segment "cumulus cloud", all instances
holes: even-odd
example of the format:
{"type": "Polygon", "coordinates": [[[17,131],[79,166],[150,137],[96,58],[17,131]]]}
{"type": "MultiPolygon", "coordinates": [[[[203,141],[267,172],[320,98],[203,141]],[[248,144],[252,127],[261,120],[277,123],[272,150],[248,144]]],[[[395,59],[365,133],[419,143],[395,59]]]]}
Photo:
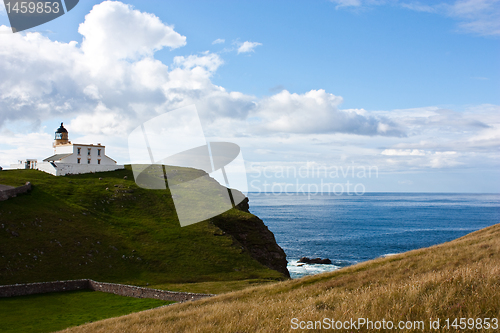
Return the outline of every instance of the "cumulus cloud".
{"type": "MultiPolygon", "coordinates": [[[[81,47],[75,42],[66,43],[54,42],[38,33],[16,34],[2,34],[0,46],[0,77],[0,127],[7,122],[18,121],[40,122],[56,117],[74,118],[75,131],[90,131],[94,133],[127,133],[133,123],[188,104],[197,103],[205,105],[202,111],[208,118],[213,117],[219,107],[226,108],[220,113],[229,117],[244,117],[249,108],[249,97],[240,93],[229,92],[211,83],[211,76],[224,61],[216,54],[207,53],[174,58],[172,68],[151,57],[154,52],[164,46],[175,48],[183,45],[186,39],[152,15],[139,12],[126,5],[116,2],[105,2],[95,6],[80,26],[84,39],[81,47]],[[144,32],[136,32],[108,27],[112,23],[121,26],[123,21],[132,26],[141,26],[144,32]],[[128,39],[135,41],[116,47],[122,50],[115,54],[111,44],[128,39]],[[149,38],[142,34],[153,33],[149,38]]],[[[1,26],[0,30],[9,31],[9,27],[1,26]]]]}
{"type": "MultiPolygon", "coordinates": [[[[80,26],[79,31],[83,36],[81,47],[75,42],[66,43],[54,42],[38,33],[10,34],[0,46],[0,54],[4,61],[0,62],[0,73],[2,77],[0,97],[0,125],[8,121],[36,119],[40,123],[46,119],[63,116],[72,119],[69,125],[73,132],[100,135],[124,135],[138,123],[164,112],[191,104],[197,104],[200,115],[208,126],[215,122],[222,124],[218,129],[235,128],[235,121],[239,121],[237,135],[285,133],[294,134],[329,133],[345,133],[361,135],[404,136],[404,131],[386,117],[373,116],[362,110],[343,110],[339,108],[342,98],[321,90],[312,90],[304,94],[293,94],[285,90],[272,96],[261,99],[238,92],[231,92],[212,83],[211,78],[224,62],[218,54],[206,52],[200,54],[174,57],[171,68],[153,57],[154,52],[165,46],[173,48],[184,45],[185,39],[155,16],[140,12],[123,3],[109,1],[95,6],[80,26]],[[124,22],[136,22],[144,32],[135,32],[120,28],[124,22]],[[128,38],[135,43],[124,42],[128,38]],[[151,31],[152,36],[144,38],[151,31]]],[[[259,43],[244,42],[240,48],[240,52],[251,52],[259,43]]],[[[217,129],[206,130],[217,136],[217,129]]]]}
{"type": "Polygon", "coordinates": [[[238,54],[243,53],[245,53],[254,52],[254,48],[258,46],[260,46],[263,44],[256,42],[252,42],[246,41],[240,45],[237,51],[238,54]]]}
{"type": "MultiPolygon", "coordinates": [[[[113,157],[126,163],[128,153],[124,140],[131,129],[159,114],[191,104],[196,105],[208,136],[223,139],[232,134],[231,141],[242,142],[241,147],[266,147],[267,155],[279,159],[276,163],[332,158],[339,158],[342,163],[373,164],[384,166],[387,170],[407,168],[441,168],[474,163],[480,153],[482,163],[494,163],[491,156],[500,144],[500,106],[483,105],[460,112],[436,107],[373,112],[362,109],[342,109],[342,98],[320,89],[299,94],[280,89],[273,91],[271,96],[260,98],[224,88],[213,83],[213,78],[224,63],[220,55],[208,52],[174,57],[172,63],[168,65],[154,58],[154,53],[162,48],[178,48],[186,43],[186,38],[152,14],[142,13],[123,3],[107,1],[94,7],[80,27],[83,43],[52,41],[38,33],[14,34],[4,25],[0,29],[0,42],[0,131],[0,143],[4,145],[0,154],[0,163],[7,164],[24,157],[44,158],[51,153],[52,134],[6,134],[13,124],[26,124],[39,130],[43,122],[63,118],[73,139],[79,135],[83,142],[102,142],[113,147],[113,157]],[[124,22],[132,23],[151,33],[151,37],[122,26],[124,22]],[[325,154],[325,147],[336,150],[336,154],[325,154]],[[283,144],[292,147],[282,156],[283,144]],[[119,41],[124,45],[112,46],[119,41]]],[[[256,45],[246,47],[250,53],[256,45]]]]}
{"type": "Polygon", "coordinates": [[[174,58],[174,64],[185,69],[192,69],[198,67],[203,69],[210,73],[214,72],[223,64],[223,60],[221,59],[219,55],[215,54],[205,53],[204,56],[191,55],[186,57],[182,56],[178,56],[174,58]]]}
{"type": "MultiPolygon", "coordinates": [[[[175,57],[170,67],[151,56],[162,47],[176,48],[185,44],[186,39],[155,16],[135,10],[130,6],[117,2],[107,1],[93,7],[79,28],[83,38],[81,46],[76,42],[64,43],[52,41],[38,33],[16,34],[3,35],[0,45],[0,74],[3,79],[0,83],[0,127],[7,122],[18,121],[42,122],[48,119],[63,117],[73,119],[68,124],[74,133],[101,135],[125,135],[140,122],[167,111],[191,104],[196,104],[200,115],[208,126],[207,132],[217,135],[224,129],[230,129],[238,135],[285,133],[292,134],[333,133],[345,133],[361,135],[404,136],[404,131],[394,122],[383,116],[373,116],[362,110],[340,110],[342,98],[321,90],[312,90],[304,94],[293,94],[285,90],[269,97],[261,99],[239,92],[231,92],[212,83],[212,77],[224,62],[218,54],[208,52],[175,57]]],[[[244,42],[238,52],[250,52],[261,43],[244,42]]]]}
{"type": "Polygon", "coordinates": [[[211,43],[214,44],[212,45],[219,44],[225,43],[225,39],[219,39],[221,38],[215,40],[211,43]]]}
{"type": "Polygon", "coordinates": [[[404,132],[394,123],[386,118],[367,115],[367,111],[354,109],[342,110],[338,106],[344,101],[341,97],[328,93],[323,90],[312,90],[304,94],[289,93],[286,89],[279,93],[260,101],[251,116],[255,127],[262,131],[273,132],[309,134],[314,133],[346,133],[362,135],[404,136],[404,132]]]}
{"type": "Polygon", "coordinates": [[[186,38],[175,31],[172,26],[166,25],[155,15],[134,10],[131,5],[127,5],[120,2],[106,1],[95,6],[85,18],[84,22],[80,24],[78,31],[83,37],[81,49],[87,56],[109,60],[128,59],[134,60],[146,56],[150,56],[156,51],[166,47],[173,49],[186,45],[186,38]]]}
{"type": "Polygon", "coordinates": [[[14,133],[7,130],[0,131],[0,164],[5,167],[17,162],[18,159],[29,158],[42,159],[53,154],[52,146],[45,144],[53,139],[52,135],[40,131],[29,133],[14,133]]]}
{"type": "MultiPolygon", "coordinates": [[[[156,51],[166,47],[175,48],[185,45],[186,38],[175,31],[152,14],[142,13],[120,2],[106,1],[93,7],[78,30],[84,38],[80,47],[77,42],[64,43],[54,42],[38,33],[16,34],[1,34],[0,51],[0,75],[3,79],[0,83],[0,127],[7,121],[25,120],[38,122],[53,117],[73,117],[77,115],[90,114],[101,104],[113,109],[120,109],[122,113],[133,115],[137,109],[146,109],[160,104],[166,100],[164,93],[156,84],[164,81],[168,74],[167,66],[151,58],[156,51]]],[[[0,31],[9,31],[9,27],[1,26],[0,31]]]]}
{"type": "MultiPolygon", "coordinates": [[[[26,35],[18,34],[1,34],[0,51],[0,75],[1,79],[0,84],[0,127],[6,120],[14,120],[23,119],[27,120],[48,118],[47,116],[60,114],[86,106],[85,100],[79,105],[74,105],[73,100],[67,96],[74,96],[75,92],[82,91],[81,85],[82,81],[77,80],[78,75],[74,69],[85,70],[77,63],[81,63],[82,55],[75,42],[67,43],[55,43],[37,33],[27,33],[26,35]]],[[[10,30],[7,26],[0,26],[0,32],[10,30]]]]}

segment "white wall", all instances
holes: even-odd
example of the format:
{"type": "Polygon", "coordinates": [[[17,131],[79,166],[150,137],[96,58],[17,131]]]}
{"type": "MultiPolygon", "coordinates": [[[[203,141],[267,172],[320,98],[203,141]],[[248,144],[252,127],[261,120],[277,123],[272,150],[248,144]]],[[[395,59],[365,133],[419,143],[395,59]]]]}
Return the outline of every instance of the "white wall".
{"type": "Polygon", "coordinates": [[[73,153],[73,146],[70,144],[66,145],[59,145],[55,146],[55,153],[53,154],[66,154],[73,153]]]}
{"type": "Polygon", "coordinates": [[[72,155],[67,157],[60,160],[59,163],[73,163],[77,164],[80,158],[80,165],[89,165],[88,161],[90,157],[90,165],[112,165],[116,165],[115,161],[105,155],[105,146],[93,145],[85,145],[74,144],[68,145],[56,146],[56,154],[67,154],[71,153],[72,155]],[[80,155],[78,155],[78,148],[82,149],[80,155]],[[88,155],[88,151],[90,148],[90,155],[88,155]],[[98,164],[98,160],[101,160],[99,164],[98,164]],[[100,156],[98,154],[100,149],[100,156]]]}
{"type": "Polygon", "coordinates": [[[51,163],[47,162],[42,162],[37,164],[37,169],[53,175],[56,176],[57,171],[56,169],[51,163]]]}
{"type": "Polygon", "coordinates": [[[10,165],[10,169],[25,169],[25,163],[21,163],[17,162],[19,163],[13,164],[10,165]]]}
{"type": "Polygon", "coordinates": [[[123,165],[119,165],[113,164],[113,165],[81,164],[69,164],[65,163],[55,162],[56,168],[49,162],[44,162],[42,163],[38,163],[38,170],[46,172],[52,174],[56,176],[62,176],[70,174],[79,174],[101,172],[112,171],[121,169],[125,169],[123,165]]]}
{"type": "Polygon", "coordinates": [[[22,160],[18,161],[18,163],[10,165],[10,169],[38,169],[36,168],[37,162],[37,160],[33,159],[29,159],[27,160],[22,160]]]}

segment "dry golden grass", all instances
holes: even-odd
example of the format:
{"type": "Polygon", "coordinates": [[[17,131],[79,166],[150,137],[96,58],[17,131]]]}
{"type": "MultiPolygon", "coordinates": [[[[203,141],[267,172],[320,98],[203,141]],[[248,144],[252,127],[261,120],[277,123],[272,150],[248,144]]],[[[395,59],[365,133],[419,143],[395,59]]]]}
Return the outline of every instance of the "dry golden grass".
{"type": "MultiPolygon", "coordinates": [[[[68,329],[63,332],[267,332],[300,331],[291,329],[291,319],[296,317],[300,321],[322,321],[325,317],[343,321],[360,318],[368,318],[373,321],[385,319],[396,324],[400,321],[424,321],[425,331],[429,331],[429,319],[440,318],[442,327],[446,318],[500,318],[500,224],[473,233],[451,242],[394,256],[373,260],[330,273],[254,287],[194,302],[179,304],[106,320],[68,329]]],[[[493,332],[497,330],[472,329],[467,331],[493,332]]],[[[441,328],[432,332],[447,332],[456,330],[441,328]]],[[[368,331],[364,328],[338,331],[368,331]]],[[[404,329],[398,332],[413,331],[404,329]]]]}

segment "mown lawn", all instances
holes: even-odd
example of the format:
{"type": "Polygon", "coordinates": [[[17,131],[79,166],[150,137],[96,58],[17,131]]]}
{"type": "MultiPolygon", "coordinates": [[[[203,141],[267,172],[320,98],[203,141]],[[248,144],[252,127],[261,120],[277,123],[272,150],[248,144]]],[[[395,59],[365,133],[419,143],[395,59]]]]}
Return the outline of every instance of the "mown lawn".
{"type": "Polygon", "coordinates": [[[73,291],[69,292],[52,293],[6,298],[0,298],[0,332],[51,332],[78,325],[149,309],[173,303],[173,302],[150,299],[126,297],[101,292],[87,291],[73,291]]]}

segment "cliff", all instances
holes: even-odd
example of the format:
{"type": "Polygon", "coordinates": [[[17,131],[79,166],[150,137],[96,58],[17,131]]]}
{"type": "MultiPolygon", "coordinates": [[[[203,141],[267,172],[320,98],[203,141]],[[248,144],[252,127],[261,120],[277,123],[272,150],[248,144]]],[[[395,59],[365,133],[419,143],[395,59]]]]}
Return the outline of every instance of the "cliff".
{"type": "Polygon", "coordinates": [[[290,277],[287,267],[286,255],[282,248],[277,244],[274,235],[263,222],[263,221],[256,216],[249,213],[249,201],[246,197],[237,208],[242,211],[246,212],[247,214],[238,219],[234,220],[224,218],[224,215],[215,217],[213,220],[215,225],[225,232],[229,234],[249,252],[252,257],[262,264],[281,273],[287,277],[290,277]]]}
{"type": "MultiPolygon", "coordinates": [[[[282,280],[289,276],[286,267],[286,256],[282,249],[277,245],[273,235],[260,219],[248,212],[248,198],[237,208],[209,220],[181,228],[177,219],[173,202],[169,190],[145,190],[135,184],[131,170],[127,169],[102,173],[56,177],[34,170],[22,170],[4,171],[0,172],[0,183],[12,186],[20,186],[28,181],[32,183],[32,191],[0,203],[0,284],[6,284],[76,279],[90,279],[143,286],[173,283],[188,283],[214,281],[230,281],[250,279],[267,280],[282,280]]],[[[197,176],[200,170],[176,168],[179,179],[189,179],[197,176]]],[[[219,191],[228,191],[222,185],[219,191]]]]}

